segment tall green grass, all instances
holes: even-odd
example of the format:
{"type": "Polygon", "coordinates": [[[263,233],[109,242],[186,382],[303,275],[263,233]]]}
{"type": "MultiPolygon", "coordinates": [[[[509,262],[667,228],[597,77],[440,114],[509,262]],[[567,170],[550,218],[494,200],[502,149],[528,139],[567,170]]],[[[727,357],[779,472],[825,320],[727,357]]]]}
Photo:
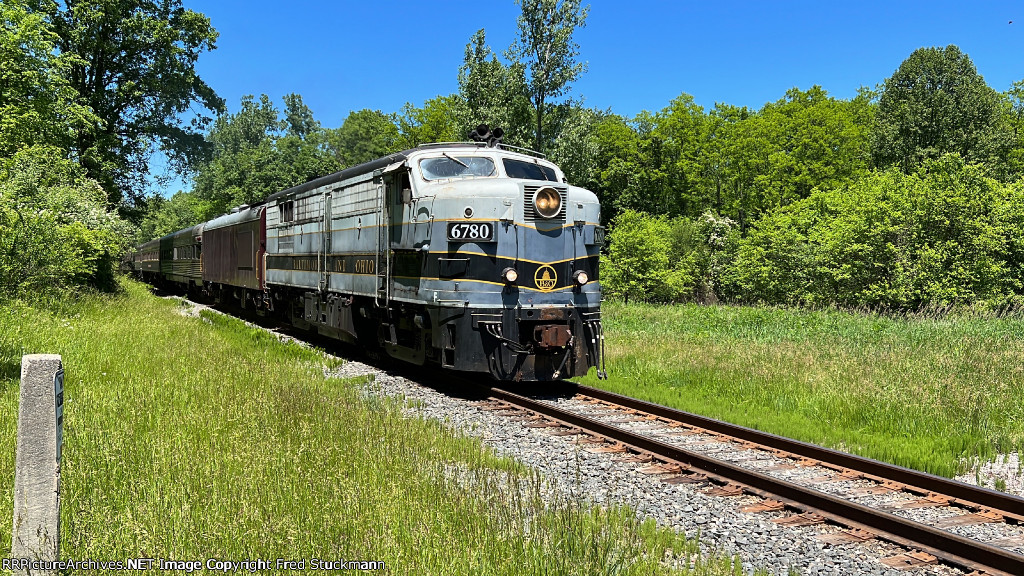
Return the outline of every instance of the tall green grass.
{"type": "MultiPolygon", "coordinates": [[[[20,355],[24,353],[59,353],[66,367],[64,444],[62,468],[62,557],[103,560],[149,557],[180,559],[352,559],[385,561],[388,573],[457,574],[668,574],[665,555],[696,559],[692,574],[734,574],[730,559],[700,559],[695,543],[641,520],[628,508],[594,508],[578,502],[543,502],[539,478],[515,463],[498,457],[475,441],[429,421],[403,418],[398,402],[362,397],[359,381],[343,381],[323,376],[340,361],[249,327],[237,320],[205,312],[198,318],[179,315],[177,301],[154,298],[138,283],[124,281],[119,295],[49,303],[49,310],[12,302],[0,306],[0,452],[9,455],[0,462],[0,510],[11,511],[20,355]],[[453,469],[476,480],[467,484],[453,469]]],[[[0,546],[9,546],[11,522],[0,522],[0,546]]]]}
{"type": "Polygon", "coordinates": [[[1024,433],[1024,320],[980,315],[955,315],[887,317],[879,314],[724,306],[622,304],[610,302],[605,307],[610,379],[601,383],[592,373],[582,382],[613,391],[794,438],[822,444],[948,477],[963,470],[965,459],[986,457],[1020,448],[1024,433]]]}

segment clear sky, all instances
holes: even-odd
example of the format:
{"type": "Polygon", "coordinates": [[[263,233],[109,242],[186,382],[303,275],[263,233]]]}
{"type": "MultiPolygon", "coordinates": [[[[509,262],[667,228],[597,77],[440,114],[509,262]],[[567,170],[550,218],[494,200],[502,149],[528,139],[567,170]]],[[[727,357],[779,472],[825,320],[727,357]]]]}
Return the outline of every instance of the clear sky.
{"type": "MultiPolygon", "coordinates": [[[[860,86],[873,87],[887,78],[916,47],[956,44],[969,55],[990,86],[1001,92],[1024,77],[1024,2],[904,1],[699,2],[640,0],[592,0],[586,27],[576,33],[581,58],[590,68],[575,84],[573,92],[588,105],[630,117],[643,110],[657,111],[682,92],[690,93],[701,106],[710,107],[719,102],[756,108],[782,97],[788,88],[821,85],[834,97],[851,98],[860,86]]],[[[457,91],[457,72],[470,36],[481,27],[487,30],[487,43],[500,55],[515,40],[519,7],[511,0],[353,1],[183,0],[185,7],[207,14],[220,34],[215,51],[201,55],[197,67],[200,76],[226,99],[230,111],[237,111],[242,95],[267,93],[280,108],[283,94],[298,92],[324,126],[339,127],[350,111],[368,108],[397,113],[407,101],[419,106],[428,98],[457,91]]]]}

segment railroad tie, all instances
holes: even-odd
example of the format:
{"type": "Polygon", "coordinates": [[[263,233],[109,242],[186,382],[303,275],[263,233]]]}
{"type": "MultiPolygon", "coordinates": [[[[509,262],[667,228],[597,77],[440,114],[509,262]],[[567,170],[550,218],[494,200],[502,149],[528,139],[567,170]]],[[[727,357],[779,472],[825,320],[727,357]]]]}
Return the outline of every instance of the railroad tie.
{"type": "Polygon", "coordinates": [[[940,520],[934,524],[938,528],[948,528],[956,526],[962,526],[1002,522],[1004,519],[1003,515],[990,511],[980,512],[949,517],[940,520]]]}
{"type": "Polygon", "coordinates": [[[600,453],[622,453],[627,452],[627,448],[623,445],[619,443],[615,443],[617,444],[598,446],[584,449],[588,452],[597,454],[600,453]]]}
{"type": "Polygon", "coordinates": [[[938,559],[934,556],[925,552],[914,552],[907,554],[902,554],[882,559],[881,562],[888,566],[899,569],[908,569],[920,566],[936,564],[938,559]]]}
{"type": "Polygon", "coordinates": [[[771,499],[766,499],[762,501],[754,504],[745,505],[739,508],[740,512],[751,513],[782,511],[785,507],[784,503],[771,499]]]}
{"type": "Polygon", "coordinates": [[[782,526],[794,527],[798,527],[814,525],[824,523],[825,519],[821,516],[811,512],[785,517],[773,519],[771,521],[782,526]]]}
{"type": "Polygon", "coordinates": [[[875,534],[862,529],[851,529],[829,534],[821,534],[816,536],[816,539],[832,546],[838,546],[855,543],[861,543],[876,538],[875,534]]]}
{"type": "Polygon", "coordinates": [[[950,497],[941,495],[931,492],[928,496],[918,499],[898,504],[892,507],[896,509],[913,509],[949,506],[952,500],[950,497]]]}
{"type": "Polygon", "coordinates": [[[743,495],[743,489],[740,485],[730,483],[722,486],[716,486],[704,492],[707,495],[721,497],[731,497],[743,495]]]}

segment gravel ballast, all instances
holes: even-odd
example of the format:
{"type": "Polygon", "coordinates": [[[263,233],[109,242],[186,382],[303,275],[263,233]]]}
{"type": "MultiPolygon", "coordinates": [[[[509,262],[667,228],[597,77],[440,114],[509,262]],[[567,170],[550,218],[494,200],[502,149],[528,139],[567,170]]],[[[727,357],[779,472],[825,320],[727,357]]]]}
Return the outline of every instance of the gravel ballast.
{"type": "Polygon", "coordinates": [[[433,419],[471,436],[478,437],[498,454],[512,458],[534,468],[546,479],[551,490],[564,497],[581,498],[596,504],[622,504],[634,507],[639,516],[653,518],[662,526],[669,527],[699,540],[705,553],[739,557],[746,574],[761,570],[770,574],[843,575],[963,574],[958,570],[942,565],[923,566],[909,570],[898,570],[880,563],[882,558],[903,554],[907,551],[889,543],[873,540],[860,544],[833,546],[816,539],[817,535],[837,532],[840,528],[826,524],[793,528],[780,526],[770,521],[791,512],[745,513],[738,510],[741,506],[759,501],[751,496],[724,498],[705,495],[706,486],[664,483],[656,476],[647,476],[635,470],[644,464],[616,461],[622,455],[589,453],[584,445],[574,443],[575,436],[554,436],[543,428],[529,428],[521,421],[486,410],[470,401],[443,393],[361,363],[349,362],[335,375],[347,377],[374,375],[366,388],[368,394],[405,398],[408,416],[433,419]]]}

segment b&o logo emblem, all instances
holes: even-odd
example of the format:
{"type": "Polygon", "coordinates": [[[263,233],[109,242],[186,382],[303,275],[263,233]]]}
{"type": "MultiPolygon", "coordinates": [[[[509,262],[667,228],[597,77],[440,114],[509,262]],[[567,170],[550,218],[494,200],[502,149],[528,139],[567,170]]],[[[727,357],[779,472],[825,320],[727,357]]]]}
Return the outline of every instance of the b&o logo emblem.
{"type": "Polygon", "coordinates": [[[539,267],[534,276],[535,283],[538,289],[542,291],[550,291],[554,289],[557,283],[557,274],[554,268],[549,265],[544,265],[539,267]]]}

